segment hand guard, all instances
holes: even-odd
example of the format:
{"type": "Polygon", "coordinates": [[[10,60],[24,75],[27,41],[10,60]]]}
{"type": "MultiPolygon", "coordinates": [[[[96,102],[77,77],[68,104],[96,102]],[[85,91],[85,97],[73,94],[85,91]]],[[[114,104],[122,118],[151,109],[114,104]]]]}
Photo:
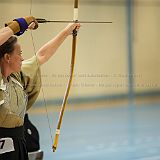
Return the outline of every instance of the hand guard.
{"type": "Polygon", "coordinates": [[[13,21],[6,24],[4,25],[7,26],[12,29],[13,33],[18,36],[22,35],[26,30],[31,23],[34,22],[35,24],[34,30],[35,29],[39,28],[38,27],[38,23],[34,17],[32,16],[26,16],[28,17],[14,19],[13,21]]]}

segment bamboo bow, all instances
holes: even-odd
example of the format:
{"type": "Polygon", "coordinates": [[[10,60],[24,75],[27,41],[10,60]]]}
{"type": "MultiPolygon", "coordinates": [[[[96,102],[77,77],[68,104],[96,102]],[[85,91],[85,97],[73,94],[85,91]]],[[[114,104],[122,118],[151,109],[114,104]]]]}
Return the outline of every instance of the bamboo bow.
{"type": "MultiPolygon", "coordinates": [[[[69,94],[72,82],[74,69],[75,62],[76,48],[77,33],[76,28],[75,28],[73,32],[72,47],[72,55],[70,69],[70,74],[66,90],[63,101],[62,106],[60,113],[57,127],[53,145],[52,148],[54,153],[56,149],[57,148],[58,142],[60,131],[61,126],[64,113],[66,106],[67,101],[69,94]]],[[[74,19],[73,19],[75,23],[78,22],[78,0],[75,0],[74,3],[74,19]]]]}
{"type": "MultiPolygon", "coordinates": [[[[53,152],[55,152],[57,148],[60,132],[62,122],[68,98],[72,82],[74,70],[75,60],[76,50],[77,34],[76,27],[73,31],[72,48],[72,55],[70,69],[70,73],[69,78],[66,89],[64,96],[62,105],[59,116],[58,122],[54,139],[54,142],[52,146],[53,152]]],[[[37,18],[35,19],[39,22],[37,23],[68,23],[72,22],[77,23],[87,23],[104,24],[113,23],[110,21],[78,21],[78,0],[74,0],[74,14],[73,21],[59,20],[48,20],[41,18],[37,18]]],[[[47,117],[49,125],[51,137],[51,139],[53,139],[52,136],[51,129],[49,121],[48,113],[47,113],[47,117]]],[[[46,101],[44,98],[45,103],[46,113],[47,111],[46,101]]],[[[43,96],[44,97],[44,94],[42,90],[43,96]]],[[[31,13],[31,8],[30,10],[30,15],[31,13]]],[[[33,41],[33,37],[32,35],[32,39],[33,41]]],[[[32,0],[31,0],[31,4],[32,2],[32,0]]]]}

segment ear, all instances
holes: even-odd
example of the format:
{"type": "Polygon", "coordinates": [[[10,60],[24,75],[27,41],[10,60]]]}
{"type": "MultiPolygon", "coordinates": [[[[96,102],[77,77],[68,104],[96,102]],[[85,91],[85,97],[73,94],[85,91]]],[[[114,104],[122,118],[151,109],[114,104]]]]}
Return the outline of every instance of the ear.
{"type": "Polygon", "coordinates": [[[10,54],[7,53],[3,55],[5,56],[3,57],[5,62],[8,63],[10,63],[10,58],[11,60],[10,54]]]}

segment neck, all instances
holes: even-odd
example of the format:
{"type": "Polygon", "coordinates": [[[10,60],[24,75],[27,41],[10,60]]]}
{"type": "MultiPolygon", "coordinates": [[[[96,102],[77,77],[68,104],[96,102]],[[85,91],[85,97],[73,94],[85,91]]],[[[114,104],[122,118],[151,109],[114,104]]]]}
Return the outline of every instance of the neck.
{"type": "Polygon", "coordinates": [[[0,67],[2,75],[6,78],[12,73],[9,68],[7,64],[6,66],[5,63],[0,63],[0,67]]]}

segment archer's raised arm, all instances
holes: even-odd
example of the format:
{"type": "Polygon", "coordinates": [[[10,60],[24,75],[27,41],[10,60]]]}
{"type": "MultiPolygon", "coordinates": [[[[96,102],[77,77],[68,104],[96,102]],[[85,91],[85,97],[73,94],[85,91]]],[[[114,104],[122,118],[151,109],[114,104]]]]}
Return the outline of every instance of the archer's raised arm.
{"type": "Polygon", "coordinates": [[[8,27],[3,27],[5,28],[1,28],[0,31],[0,45],[2,45],[4,43],[14,34],[12,30],[8,27]]]}
{"type": "Polygon", "coordinates": [[[74,29],[76,28],[78,30],[80,28],[80,24],[78,23],[71,23],[67,25],[67,27],[62,30],[59,34],[44,45],[39,49],[37,53],[37,57],[41,66],[43,64],[46,62],[53,56],[56,51],[67,37],[72,34],[74,29]]]}

